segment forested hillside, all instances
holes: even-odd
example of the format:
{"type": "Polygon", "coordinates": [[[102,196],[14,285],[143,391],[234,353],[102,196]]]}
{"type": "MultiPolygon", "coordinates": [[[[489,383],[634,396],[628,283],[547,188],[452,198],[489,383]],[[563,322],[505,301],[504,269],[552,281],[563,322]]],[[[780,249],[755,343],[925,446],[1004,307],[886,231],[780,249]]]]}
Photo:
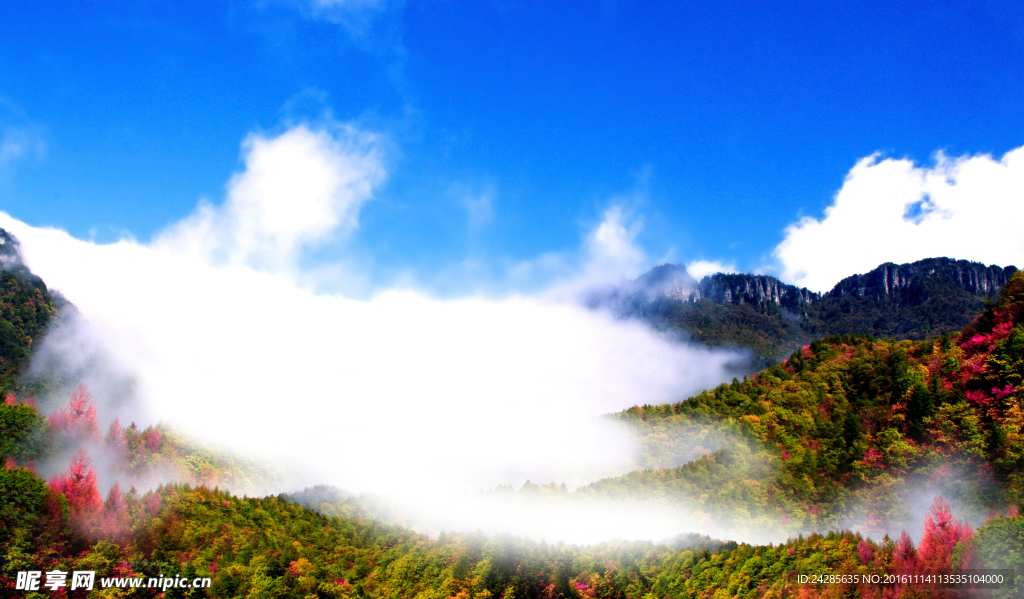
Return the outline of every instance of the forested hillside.
{"type": "MultiPolygon", "coordinates": [[[[408,530],[360,519],[324,516],[279,497],[241,498],[215,488],[168,485],[143,494],[113,488],[102,501],[96,488],[94,471],[86,469],[47,484],[26,468],[0,469],[0,551],[4,552],[0,583],[6,595],[39,598],[58,595],[49,592],[21,593],[13,590],[18,571],[95,571],[98,577],[129,579],[211,577],[210,589],[129,590],[114,588],[94,591],[89,597],[157,596],[162,597],[426,598],[546,598],[573,597],[646,598],[751,597],[959,597],[965,595],[923,586],[852,583],[801,585],[795,575],[879,575],[910,570],[924,572],[953,566],[1022,567],[1024,562],[1012,547],[1024,537],[1024,520],[1013,507],[1005,516],[997,514],[976,533],[958,521],[941,499],[936,499],[923,523],[922,541],[915,546],[907,535],[876,542],[850,532],[806,535],[773,546],[725,544],[709,549],[679,549],[647,542],[610,542],[587,547],[539,542],[505,535],[488,538],[479,533],[444,534],[432,539],[408,530]]],[[[86,597],[86,592],[72,591],[63,596],[86,597]]]]}
{"type": "Polygon", "coordinates": [[[31,354],[34,342],[41,339],[57,309],[55,302],[41,279],[33,274],[21,263],[16,239],[0,228],[0,299],[0,394],[4,394],[13,388],[18,374],[27,364],[31,354]]]}
{"type": "Polygon", "coordinates": [[[639,432],[654,459],[680,437],[676,431],[707,430],[722,439],[725,447],[678,468],[634,472],[624,477],[599,481],[580,491],[585,494],[683,503],[708,513],[708,520],[729,528],[824,529],[855,525],[863,530],[881,531],[910,525],[912,490],[931,488],[982,514],[1024,501],[1024,412],[1020,409],[1024,370],[1024,273],[1012,277],[999,300],[959,334],[926,341],[879,340],[869,336],[834,336],[815,341],[783,362],[743,381],[726,384],[674,405],[634,407],[616,416],[639,432]]]}

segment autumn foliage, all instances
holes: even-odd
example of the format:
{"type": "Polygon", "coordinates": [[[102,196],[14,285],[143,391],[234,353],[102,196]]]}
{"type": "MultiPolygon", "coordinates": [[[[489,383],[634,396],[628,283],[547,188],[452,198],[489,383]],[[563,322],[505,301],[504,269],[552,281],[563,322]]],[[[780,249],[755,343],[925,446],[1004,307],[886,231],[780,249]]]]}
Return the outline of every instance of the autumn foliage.
{"type": "Polygon", "coordinates": [[[97,470],[91,466],[91,462],[85,450],[80,450],[75,456],[69,468],[61,474],[52,478],[49,482],[49,487],[56,493],[62,494],[66,497],[72,518],[82,520],[88,519],[95,515],[102,505],[102,500],[97,487],[97,470]]]}
{"type": "Polygon", "coordinates": [[[74,391],[68,404],[61,409],[51,414],[48,420],[51,430],[63,432],[69,438],[78,440],[85,439],[100,439],[101,437],[97,421],[97,409],[87,388],[84,384],[80,384],[74,391]]]}
{"type": "Polygon", "coordinates": [[[932,506],[930,515],[926,516],[924,522],[924,535],[918,549],[917,564],[919,568],[934,570],[951,567],[953,553],[958,543],[966,540],[973,535],[973,529],[969,524],[965,524],[953,517],[948,503],[941,497],[937,497],[932,506]]]}

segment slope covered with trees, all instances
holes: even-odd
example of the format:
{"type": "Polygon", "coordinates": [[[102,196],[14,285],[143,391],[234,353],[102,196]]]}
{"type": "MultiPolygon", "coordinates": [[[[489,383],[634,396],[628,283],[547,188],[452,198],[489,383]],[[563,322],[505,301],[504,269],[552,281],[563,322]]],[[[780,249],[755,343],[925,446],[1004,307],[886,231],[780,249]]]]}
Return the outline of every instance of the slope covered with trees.
{"type": "MultiPolygon", "coordinates": [[[[722,544],[711,550],[673,547],[645,542],[609,542],[587,547],[539,542],[505,535],[443,534],[433,539],[402,528],[355,518],[328,517],[279,497],[241,498],[215,488],[168,485],[143,494],[112,489],[103,501],[82,501],[84,488],[95,487],[88,475],[70,485],[48,485],[26,469],[0,470],[2,506],[0,588],[12,595],[17,571],[94,570],[98,579],[111,576],[127,579],[211,577],[209,589],[97,589],[90,597],[156,596],[171,597],[418,598],[617,598],[790,597],[960,597],[966,595],[922,586],[869,584],[849,581],[832,584],[801,584],[795,575],[882,575],[899,571],[929,572],[955,566],[1024,567],[1013,541],[1024,535],[1024,521],[1013,508],[1006,516],[996,516],[976,533],[956,519],[945,502],[937,498],[924,522],[922,540],[916,546],[905,533],[896,542],[887,537],[876,542],[851,532],[803,535],[777,545],[722,544]]],[[[19,595],[34,598],[54,596],[47,591],[19,595]]],[[[85,597],[87,593],[73,590],[64,596],[85,597]]],[[[989,596],[1014,597],[1012,591],[989,596]]]]}
{"type": "Polygon", "coordinates": [[[585,494],[681,503],[707,511],[709,520],[733,529],[749,526],[794,531],[856,525],[862,529],[880,531],[910,525],[913,489],[933,488],[982,514],[1024,501],[1024,414],[1021,407],[1024,371],[1024,273],[1014,274],[1000,298],[959,334],[926,341],[880,340],[870,336],[832,336],[809,344],[785,361],[743,381],[725,384],[674,405],[634,407],[615,416],[635,430],[654,453],[678,430],[710,430],[723,439],[724,448],[678,468],[638,471],[623,477],[599,481],[580,491],[585,494]]]}
{"type": "Polygon", "coordinates": [[[35,341],[42,338],[51,320],[56,313],[59,300],[52,297],[43,281],[32,273],[22,264],[18,251],[18,241],[5,231],[0,228],[0,394],[5,394],[14,388],[16,377],[28,363],[35,341]]]}

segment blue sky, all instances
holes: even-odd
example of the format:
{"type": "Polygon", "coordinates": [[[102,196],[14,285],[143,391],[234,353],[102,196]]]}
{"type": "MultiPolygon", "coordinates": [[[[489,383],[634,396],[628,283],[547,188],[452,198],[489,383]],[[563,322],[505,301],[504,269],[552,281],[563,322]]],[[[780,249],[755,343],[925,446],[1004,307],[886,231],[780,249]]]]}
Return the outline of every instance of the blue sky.
{"type": "MultiPolygon", "coordinates": [[[[219,206],[230,178],[244,168],[243,141],[253,134],[271,138],[303,122],[315,128],[350,125],[374,137],[386,176],[359,210],[357,227],[342,239],[312,247],[304,257],[309,265],[350,259],[362,263],[371,287],[406,276],[439,289],[457,289],[471,279],[507,281],[509,265],[576,252],[613,206],[619,206],[645,262],[711,260],[743,269],[796,274],[774,256],[787,228],[804,216],[820,218],[858,161],[873,154],[930,168],[939,149],[952,157],[992,154],[996,160],[1024,143],[1024,7],[1017,2],[839,3],[723,2],[698,3],[349,1],[56,3],[11,1],[0,4],[0,145],[0,209],[30,224],[57,226],[78,237],[107,242],[129,235],[144,242],[194,211],[201,197],[219,206]]],[[[1017,253],[956,256],[1010,264],[1017,253]]]]}

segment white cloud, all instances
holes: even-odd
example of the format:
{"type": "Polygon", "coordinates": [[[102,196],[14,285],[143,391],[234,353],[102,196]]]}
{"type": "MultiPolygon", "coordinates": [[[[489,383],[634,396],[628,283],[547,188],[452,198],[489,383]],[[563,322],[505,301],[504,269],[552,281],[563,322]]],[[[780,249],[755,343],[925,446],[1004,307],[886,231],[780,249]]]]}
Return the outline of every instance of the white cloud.
{"type": "Polygon", "coordinates": [[[246,168],[229,181],[227,198],[222,208],[203,203],[193,215],[166,230],[154,242],[155,246],[167,251],[194,255],[214,264],[245,265],[277,272],[295,270],[300,249],[352,231],[357,226],[359,209],[386,175],[373,137],[347,126],[334,136],[325,130],[316,130],[300,125],[275,138],[252,134],[243,144],[246,168]]]}
{"type": "Polygon", "coordinates": [[[670,402],[720,381],[728,354],[712,354],[664,341],[639,324],[616,322],[605,314],[531,298],[436,300],[411,291],[389,291],[367,303],[305,291],[276,276],[241,266],[212,266],[199,260],[126,241],[104,246],[74,239],[61,231],[31,228],[4,215],[0,223],[21,239],[28,265],[79,307],[96,330],[103,331],[108,350],[122,370],[132,373],[149,412],[206,441],[265,457],[277,457],[308,472],[310,482],[331,482],[355,490],[470,489],[502,483],[547,480],[579,484],[618,472],[629,456],[628,439],[597,417],[636,404],[670,402]]]}
{"type": "Polygon", "coordinates": [[[591,276],[614,278],[637,276],[646,263],[645,253],[636,243],[636,238],[643,226],[642,220],[638,219],[630,220],[621,206],[613,205],[605,211],[602,222],[587,236],[586,243],[588,258],[586,270],[591,276]]]}
{"type": "Polygon", "coordinates": [[[773,251],[785,281],[819,291],[827,291],[845,276],[866,272],[885,262],[901,263],[939,256],[978,261],[991,264],[1024,266],[1024,237],[1021,233],[1021,224],[1024,220],[1024,148],[1016,148],[998,159],[990,155],[950,158],[939,152],[934,167],[921,167],[908,160],[880,159],[875,155],[862,159],[853,168],[822,219],[806,217],[786,228],[785,238],[773,251]]]}
{"type": "Polygon", "coordinates": [[[642,220],[631,216],[627,209],[620,204],[611,204],[602,215],[602,219],[585,234],[582,247],[578,251],[568,252],[549,252],[534,258],[508,265],[507,276],[512,283],[529,284],[538,280],[547,281],[543,295],[547,298],[572,301],[584,298],[592,292],[602,290],[636,277],[650,266],[648,257],[637,241],[637,237],[644,226],[642,220]]]}
{"type": "Polygon", "coordinates": [[[688,274],[699,281],[705,276],[720,273],[733,273],[737,272],[735,264],[731,262],[697,260],[686,263],[686,269],[688,274]]]}
{"type": "MultiPolygon", "coordinates": [[[[490,300],[477,297],[439,299],[411,290],[391,289],[365,301],[310,291],[294,283],[295,256],[305,247],[356,227],[358,210],[385,172],[358,132],[338,138],[300,126],[274,139],[253,136],[246,144],[246,170],[232,178],[223,207],[205,205],[147,245],[131,240],[102,245],[74,238],[60,230],[35,228],[0,212],[0,225],[20,239],[27,265],[80,308],[116,372],[131,373],[142,409],[202,440],[257,456],[284,460],[302,483],[331,483],[356,491],[384,491],[437,497],[493,485],[555,481],[575,485],[622,472],[631,457],[630,439],[599,416],[637,404],[676,401],[725,379],[725,365],[736,356],[674,344],[642,326],[541,295],[490,300]]],[[[614,207],[587,238],[584,277],[635,269],[644,256],[633,241],[640,227],[614,207]]]]}

